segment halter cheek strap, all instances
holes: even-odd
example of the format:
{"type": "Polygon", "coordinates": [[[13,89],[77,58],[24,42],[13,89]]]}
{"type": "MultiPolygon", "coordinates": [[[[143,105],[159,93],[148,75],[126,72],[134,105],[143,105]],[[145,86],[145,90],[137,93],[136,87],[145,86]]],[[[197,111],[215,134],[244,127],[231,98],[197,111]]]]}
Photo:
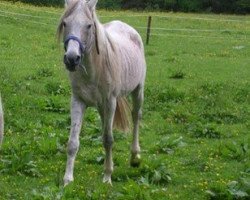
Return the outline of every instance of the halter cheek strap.
{"type": "Polygon", "coordinates": [[[71,35],[70,35],[68,36],[67,37],[64,42],[64,47],[66,51],[67,49],[67,47],[70,40],[73,40],[78,42],[80,49],[82,55],[85,51],[86,47],[85,43],[82,43],[80,39],[78,37],[71,35]]]}
{"type": "Polygon", "coordinates": [[[97,34],[97,30],[96,23],[94,23],[95,31],[95,41],[97,53],[99,55],[100,54],[99,45],[97,34]]]}

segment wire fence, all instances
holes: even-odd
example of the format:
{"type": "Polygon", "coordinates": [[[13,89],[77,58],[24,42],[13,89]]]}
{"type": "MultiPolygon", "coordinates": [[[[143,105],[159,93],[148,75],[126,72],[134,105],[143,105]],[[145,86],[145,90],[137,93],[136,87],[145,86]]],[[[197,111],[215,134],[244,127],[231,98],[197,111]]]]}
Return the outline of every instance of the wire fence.
{"type": "Polygon", "coordinates": [[[0,9],[0,13],[7,14],[7,15],[11,15],[20,16],[33,18],[40,19],[57,19],[59,18],[49,17],[42,16],[32,15],[20,13],[12,12],[1,10],[0,9]]]}
{"type": "MultiPolygon", "coordinates": [[[[205,33],[214,33],[233,32],[234,36],[229,37],[239,40],[244,40],[248,39],[247,35],[241,32],[249,33],[250,29],[239,30],[229,29],[202,29],[180,28],[173,28],[155,27],[151,27],[152,33],[149,35],[154,36],[159,36],[172,37],[174,36],[179,37],[202,38],[210,38],[225,39],[225,37],[210,36],[198,35],[176,34],[176,32],[205,33]],[[170,32],[175,34],[165,33],[166,32],[170,32]],[[240,31],[241,35],[237,35],[240,31]],[[164,33],[160,33],[163,31],[164,33]]],[[[19,13],[5,10],[0,10],[0,17],[13,19],[19,21],[29,22],[35,24],[43,25],[45,26],[56,27],[56,23],[58,22],[60,17],[60,13],[47,11],[46,13],[50,13],[58,15],[57,17],[45,16],[35,15],[23,13],[19,13]],[[56,21],[55,23],[51,23],[51,20],[56,21]],[[50,20],[46,24],[45,20],[50,20]],[[43,20],[41,21],[34,21],[36,20],[43,20]]],[[[173,16],[151,15],[154,18],[172,18],[186,20],[195,20],[216,21],[242,23],[250,23],[250,21],[245,20],[225,19],[206,18],[196,17],[191,17],[173,16]]],[[[103,16],[99,16],[102,18],[136,18],[141,17],[148,18],[148,15],[143,14],[141,15],[125,15],[117,16],[119,15],[103,16]]],[[[147,30],[148,27],[144,26],[133,26],[138,30],[147,30]]],[[[0,2],[0,6],[2,4],[7,5],[11,5],[0,2]]],[[[34,12],[38,10],[33,9],[34,12]]]]}
{"type": "MultiPolygon", "coordinates": [[[[177,37],[192,38],[196,38],[209,39],[213,39],[228,40],[229,38],[227,37],[212,36],[208,36],[194,35],[196,36],[192,35],[178,34],[164,34],[156,33],[152,33],[151,36],[169,37],[177,37]]],[[[247,40],[247,37],[234,37],[235,40],[247,40]]],[[[229,37],[231,38],[233,37],[229,37]]]]}
{"type": "MultiPolygon", "coordinates": [[[[39,12],[37,11],[50,14],[60,15],[61,13],[60,12],[52,11],[44,10],[40,10],[36,8],[37,9],[32,9],[32,7],[29,7],[28,10],[30,11],[39,12]]],[[[16,4],[10,3],[5,3],[0,1],[0,5],[8,7],[9,6],[11,7],[16,4]]]]}
{"type": "MultiPolygon", "coordinates": [[[[55,25],[48,23],[37,21],[27,19],[19,18],[15,17],[17,16],[12,16],[8,15],[0,14],[0,17],[12,19],[18,21],[28,22],[30,23],[42,25],[46,26],[55,27],[56,23],[55,25]]],[[[0,12],[1,14],[1,10],[0,12]]]]}
{"type": "MultiPolygon", "coordinates": [[[[240,30],[226,29],[196,29],[184,28],[180,28],[176,29],[178,28],[173,29],[167,28],[155,27],[151,27],[151,30],[158,30],[169,31],[174,32],[178,31],[185,32],[240,32],[240,30]]],[[[147,29],[147,27],[135,27],[138,29],[147,29]]],[[[250,30],[244,30],[244,32],[250,32],[250,30]]]]}
{"type": "MultiPolygon", "coordinates": [[[[174,19],[193,20],[211,21],[222,22],[227,22],[246,23],[250,24],[250,20],[246,20],[230,19],[226,19],[207,17],[188,17],[172,15],[170,14],[166,15],[166,13],[162,14],[163,15],[157,14],[152,14],[152,13],[150,14],[153,18],[154,17],[165,19],[170,19],[170,18],[174,19]]],[[[135,15],[134,14],[132,15],[121,15],[123,16],[114,15],[104,16],[100,15],[101,18],[115,18],[120,17],[125,18],[144,17],[148,17],[149,14],[139,14],[135,15]]],[[[33,9],[29,7],[29,10],[37,12],[41,12],[46,13],[58,15],[60,16],[62,13],[60,12],[43,10],[33,9]]],[[[9,6],[13,4],[8,3],[0,2],[0,5],[9,6]]]]}
{"type": "MultiPolygon", "coordinates": [[[[161,15],[149,14],[153,17],[155,17],[165,19],[177,19],[188,20],[192,20],[209,21],[224,22],[228,22],[245,23],[249,23],[250,25],[250,21],[246,20],[227,19],[214,18],[192,17],[187,17],[189,18],[182,16],[165,15],[161,15]]],[[[141,15],[125,15],[121,16],[122,17],[128,18],[141,17],[148,17],[148,15],[143,14],[141,15]]],[[[101,16],[99,17],[106,18],[111,18],[120,17],[120,16],[114,15],[110,15],[112,16],[101,16]]]]}

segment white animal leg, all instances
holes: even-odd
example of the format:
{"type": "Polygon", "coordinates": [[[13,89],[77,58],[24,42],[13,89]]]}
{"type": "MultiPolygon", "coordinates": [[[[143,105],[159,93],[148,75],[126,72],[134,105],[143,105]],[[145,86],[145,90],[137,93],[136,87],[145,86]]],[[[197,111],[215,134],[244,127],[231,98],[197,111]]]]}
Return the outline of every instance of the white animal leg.
{"type": "Polygon", "coordinates": [[[67,160],[66,171],[64,177],[64,186],[65,186],[75,179],[73,177],[74,164],[75,158],[79,148],[79,136],[82,124],[82,119],[86,106],[79,100],[73,96],[72,95],[71,110],[71,126],[70,135],[68,143],[67,156],[67,160]]]}
{"type": "Polygon", "coordinates": [[[143,101],[144,96],[143,92],[143,88],[140,86],[138,86],[136,90],[132,93],[133,103],[133,108],[132,115],[134,127],[133,128],[133,139],[131,147],[131,160],[130,162],[131,166],[136,167],[138,167],[140,164],[141,159],[140,154],[139,135],[139,123],[142,116],[142,112],[141,108],[143,101]]]}
{"type": "Polygon", "coordinates": [[[112,148],[113,142],[113,138],[112,131],[114,116],[116,108],[116,98],[112,97],[104,103],[104,117],[103,122],[104,120],[103,135],[103,147],[104,145],[106,155],[104,165],[104,176],[103,181],[104,183],[108,183],[112,185],[111,177],[113,170],[112,148]]]}

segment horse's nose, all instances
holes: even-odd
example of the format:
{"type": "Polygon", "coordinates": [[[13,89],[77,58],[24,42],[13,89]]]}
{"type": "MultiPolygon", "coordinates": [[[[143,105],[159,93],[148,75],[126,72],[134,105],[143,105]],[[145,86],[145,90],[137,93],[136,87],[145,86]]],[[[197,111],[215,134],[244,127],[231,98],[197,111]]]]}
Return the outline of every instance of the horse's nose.
{"type": "Polygon", "coordinates": [[[77,65],[78,66],[80,63],[81,59],[80,55],[75,54],[71,53],[66,53],[64,56],[64,62],[67,67],[70,71],[74,71],[77,65]]]}

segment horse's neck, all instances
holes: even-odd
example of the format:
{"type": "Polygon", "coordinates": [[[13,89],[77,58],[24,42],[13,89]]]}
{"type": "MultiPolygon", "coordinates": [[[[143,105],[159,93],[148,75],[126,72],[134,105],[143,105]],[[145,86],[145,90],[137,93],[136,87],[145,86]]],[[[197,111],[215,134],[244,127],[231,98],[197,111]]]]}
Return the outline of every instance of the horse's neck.
{"type": "Polygon", "coordinates": [[[96,52],[99,54],[102,52],[102,54],[105,54],[106,48],[107,36],[104,27],[100,22],[96,16],[96,14],[94,14],[95,31],[95,47],[94,47],[96,52]]]}
{"type": "Polygon", "coordinates": [[[92,46],[92,49],[90,53],[90,59],[89,59],[91,67],[93,71],[94,77],[98,82],[101,85],[106,84],[110,85],[111,84],[116,84],[117,85],[120,80],[119,75],[120,77],[119,66],[119,59],[114,48],[111,35],[106,31],[104,27],[99,21],[96,16],[95,18],[94,16],[95,21],[96,31],[96,38],[94,42],[96,44],[92,46]]]}
{"type": "Polygon", "coordinates": [[[95,22],[95,34],[93,44],[87,59],[89,64],[92,69],[94,74],[98,74],[98,72],[102,71],[103,63],[103,58],[106,56],[107,52],[107,45],[106,47],[107,40],[105,30],[103,26],[95,16],[94,24],[95,22]]]}

